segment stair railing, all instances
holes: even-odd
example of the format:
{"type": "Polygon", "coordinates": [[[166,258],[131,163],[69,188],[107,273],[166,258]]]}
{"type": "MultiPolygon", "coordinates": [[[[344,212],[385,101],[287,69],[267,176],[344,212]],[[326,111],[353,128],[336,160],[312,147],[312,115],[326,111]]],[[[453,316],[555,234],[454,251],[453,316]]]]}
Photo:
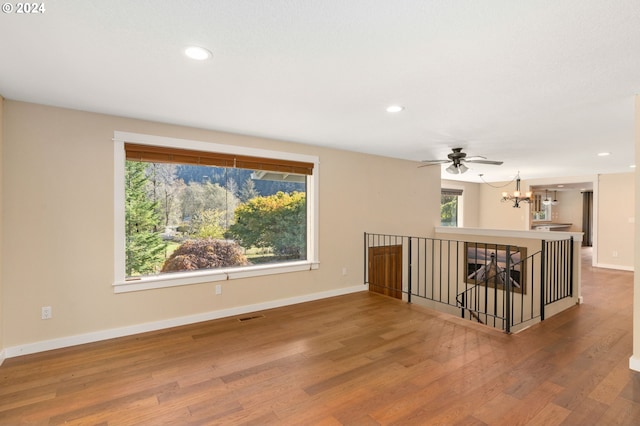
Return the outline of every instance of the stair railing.
{"type": "MultiPolygon", "coordinates": [[[[370,282],[371,266],[369,255],[372,249],[392,246],[398,248],[395,261],[402,270],[402,292],[389,288],[389,294],[402,293],[406,301],[410,303],[417,299],[450,306],[460,310],[461,316],[484,324],[510,332],[513,326],[529,322],[538,318],[545,320],[545,306],[573,295],[573,239],[541,242],[541,250],[525,258],[513,261],[510,256],[505,256],[504,268],[493,274],[486,274],[479,280],[472,282],[468,278],[471,266],[463,261],[472,246],[494,247],[507,253],[518,253],[522,250],[518,246],[416,237],[365,233],[365,283],[373,287],[386,289],[387,282],[370,282]]],[[[387,273],[385,277],[398,276],[387,273]]]]}

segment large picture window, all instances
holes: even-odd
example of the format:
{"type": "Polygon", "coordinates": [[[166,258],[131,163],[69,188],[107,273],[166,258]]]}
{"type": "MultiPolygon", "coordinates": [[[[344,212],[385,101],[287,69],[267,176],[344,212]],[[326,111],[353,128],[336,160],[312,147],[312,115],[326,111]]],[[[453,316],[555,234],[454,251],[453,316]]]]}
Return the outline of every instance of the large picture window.
{"type": "Polygon", "coordinates": [[[115,142],[116,194],[116,291],[128,291],[315,268],[317,264],[316,211],[317,157],[190,141],[116,132],[115,142]]]}

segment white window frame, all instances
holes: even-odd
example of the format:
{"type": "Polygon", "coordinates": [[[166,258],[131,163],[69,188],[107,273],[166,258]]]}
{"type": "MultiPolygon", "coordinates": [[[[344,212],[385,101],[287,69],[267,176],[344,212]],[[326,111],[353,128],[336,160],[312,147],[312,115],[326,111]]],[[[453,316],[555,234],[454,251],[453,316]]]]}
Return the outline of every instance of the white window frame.
{"type": "Polygon", "coordinates": [[[206,142],[125,132],[115,131],[113,140],[114,146],[114,292],[119,293],[177,286],[276,274],[311,270],[319,268],[318,236],[318,205],[319,157],[315,156],[206,142]],[[272,264],[212,269],[137,277],[127,280],[125,274],[125,248],[126,244],[125,225],[125,142],[139,144],[211,152],[306,162],[314,164],[313,174],[308,176],[306,193],[307,205],[307,260],[272,264]]]}

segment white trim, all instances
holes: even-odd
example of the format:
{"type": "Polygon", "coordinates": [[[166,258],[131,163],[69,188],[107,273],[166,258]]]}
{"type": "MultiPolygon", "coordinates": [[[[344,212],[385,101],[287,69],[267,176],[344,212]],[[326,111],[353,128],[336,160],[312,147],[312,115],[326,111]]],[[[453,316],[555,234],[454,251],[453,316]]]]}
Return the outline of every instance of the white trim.
{"type": "Polygon", "coordinates": [[[114,273],[115,281],[123,281],[125,277],[125,265],[126,261],[125,248],[125,163],[126,157],[124,147],[124,141],[114,140],[114,273]]]}
{"type": "Polygon", "coordinates": [[[6,358],[5,355],[5,350],[1,350],[0,353],[0,366],[1,366],[6,358]]]}
{"type": "Polygon", "coordinates": [[[220,269],[166,274],[162,275],[147,276],[132,280],[126,280],[122,282],[117,282],[113,284],[115,293],[122,293],[152,289],[195,284],[261,276],[304,271],[319,269],[319,263],[315,262],[301,261],[299,262],[284,263],[265,265],[258,265],[253,267],[220,269]]]}
{"type": "Polygon", "coordinates": [[[583,238],[583,232],[545,231],[521,230],[492,229],[478,228],[437,227],[435,227],[436,234],[446,234],[469,235],[493,237],[510,237],[543,240],[563,240],[572,237],[574,238],[574,242],[582,242],[583,238]]]}
{"type": "Polygon", "coordinates": [[[599,229],[599,175],[596,176],[593,182],[593,186],[592,191],[593,191],[592,208],[592,237],[591,241],[593,249],[592,252],[592,266],[598,265],[599,251],[598,241],[599,229]]]}
{"type": "Polygon", "coordinates": [[[173,138],[125,132],[115,131],[114,138],[114,292],[118,293],[218,281],[223,280],[293,272],[315,269],[319,268],[319,196],[318,192],[319,176],[319,157],[310,155],[218,144],[218,143],[173,138]],[[125,153],[124,146],[125,142],[147,145],[169,147],[210,152],[247,155],[259,157],[308,162],[315,164],[313,174],[308,177],[307,194],[307,260],[301,262],[283,263],[236,268],[145,276],[134,280],[125,280],[125,226],[124,222],[125,212],[125,153]]]}
{"type": "Polygon", "coordinates": [[[368,286],[364,285],[353,286],[276,300],[238,307],[209,312],[147,323],[65,337],[5,348],[6,358],[8,358],[72,346],[142,333],[222,318],[265,310],[349,294],[368,290],[368,286]]]}
{"type": "Polygon", "coordinates": [[[629,360],[629,368],[632,370],[640,372],[640,358],[635,356],[636,355],[632,355],[629,360]]]}
{"type": "Polygon", "coordinates": [[[595,265],[592,266],[596,267],[601,268],[618,270],[625,271],[629,271],[633,272],[634,270],[634,266],[619,265],[609,264],[603,264],[599,263],[595,265]]]}
{"type": "Polygon", "coordinates": [[[464,190],[462,196],[458,196],[457,203],[457,227],[464,227],[464,201],[465,197],[464,194],[464,190]]]}

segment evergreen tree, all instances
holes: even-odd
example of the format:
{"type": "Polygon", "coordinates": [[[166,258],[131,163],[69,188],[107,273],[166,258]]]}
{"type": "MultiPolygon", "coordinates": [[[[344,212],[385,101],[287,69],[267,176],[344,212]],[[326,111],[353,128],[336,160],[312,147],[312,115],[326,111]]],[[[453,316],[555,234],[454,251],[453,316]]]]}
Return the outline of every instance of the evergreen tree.
{"type": "Polygon", "coordinates": [[[243,185],[239,193],[239,197],[242,202],[246,202],[255,197],[260,195],[258,191],[256,190],[254,181],[250,178],[248,178],[243,185]]]}
{"type": "Polygon", "coordinates": [[[226,184],[224,186],[229,193],[235,195],[233,196],[237,196],[239,190],[236,181],[231,177],[230,177],[226,180],[226,184]]]}
{"type": "Polygon", "coordinates": [[[146,164],[139,162],[127,161],[125,171],[125,219],[126,241],[126,275],[130,276],[157,272],[164,259],[165,246],[158,231],[161,224],[161,219],[158,214],[157,204],[148,198],[147,193],[148,179],[145,172],[146,164]]]}
{"type": "Polygon", "coordinates": [[[152,201],[156,203],[159,216],[162,218],[162,226],[167,227],[172,223],[176,223],[179,215],[177,201],[180,192],[184,189],[184,185],[183,181],[177,178],[177,170],[178,166],[176,164],[156,163],[147,163],[146,169],[146,173],[150,183],[147,189],[152,201]]]}

